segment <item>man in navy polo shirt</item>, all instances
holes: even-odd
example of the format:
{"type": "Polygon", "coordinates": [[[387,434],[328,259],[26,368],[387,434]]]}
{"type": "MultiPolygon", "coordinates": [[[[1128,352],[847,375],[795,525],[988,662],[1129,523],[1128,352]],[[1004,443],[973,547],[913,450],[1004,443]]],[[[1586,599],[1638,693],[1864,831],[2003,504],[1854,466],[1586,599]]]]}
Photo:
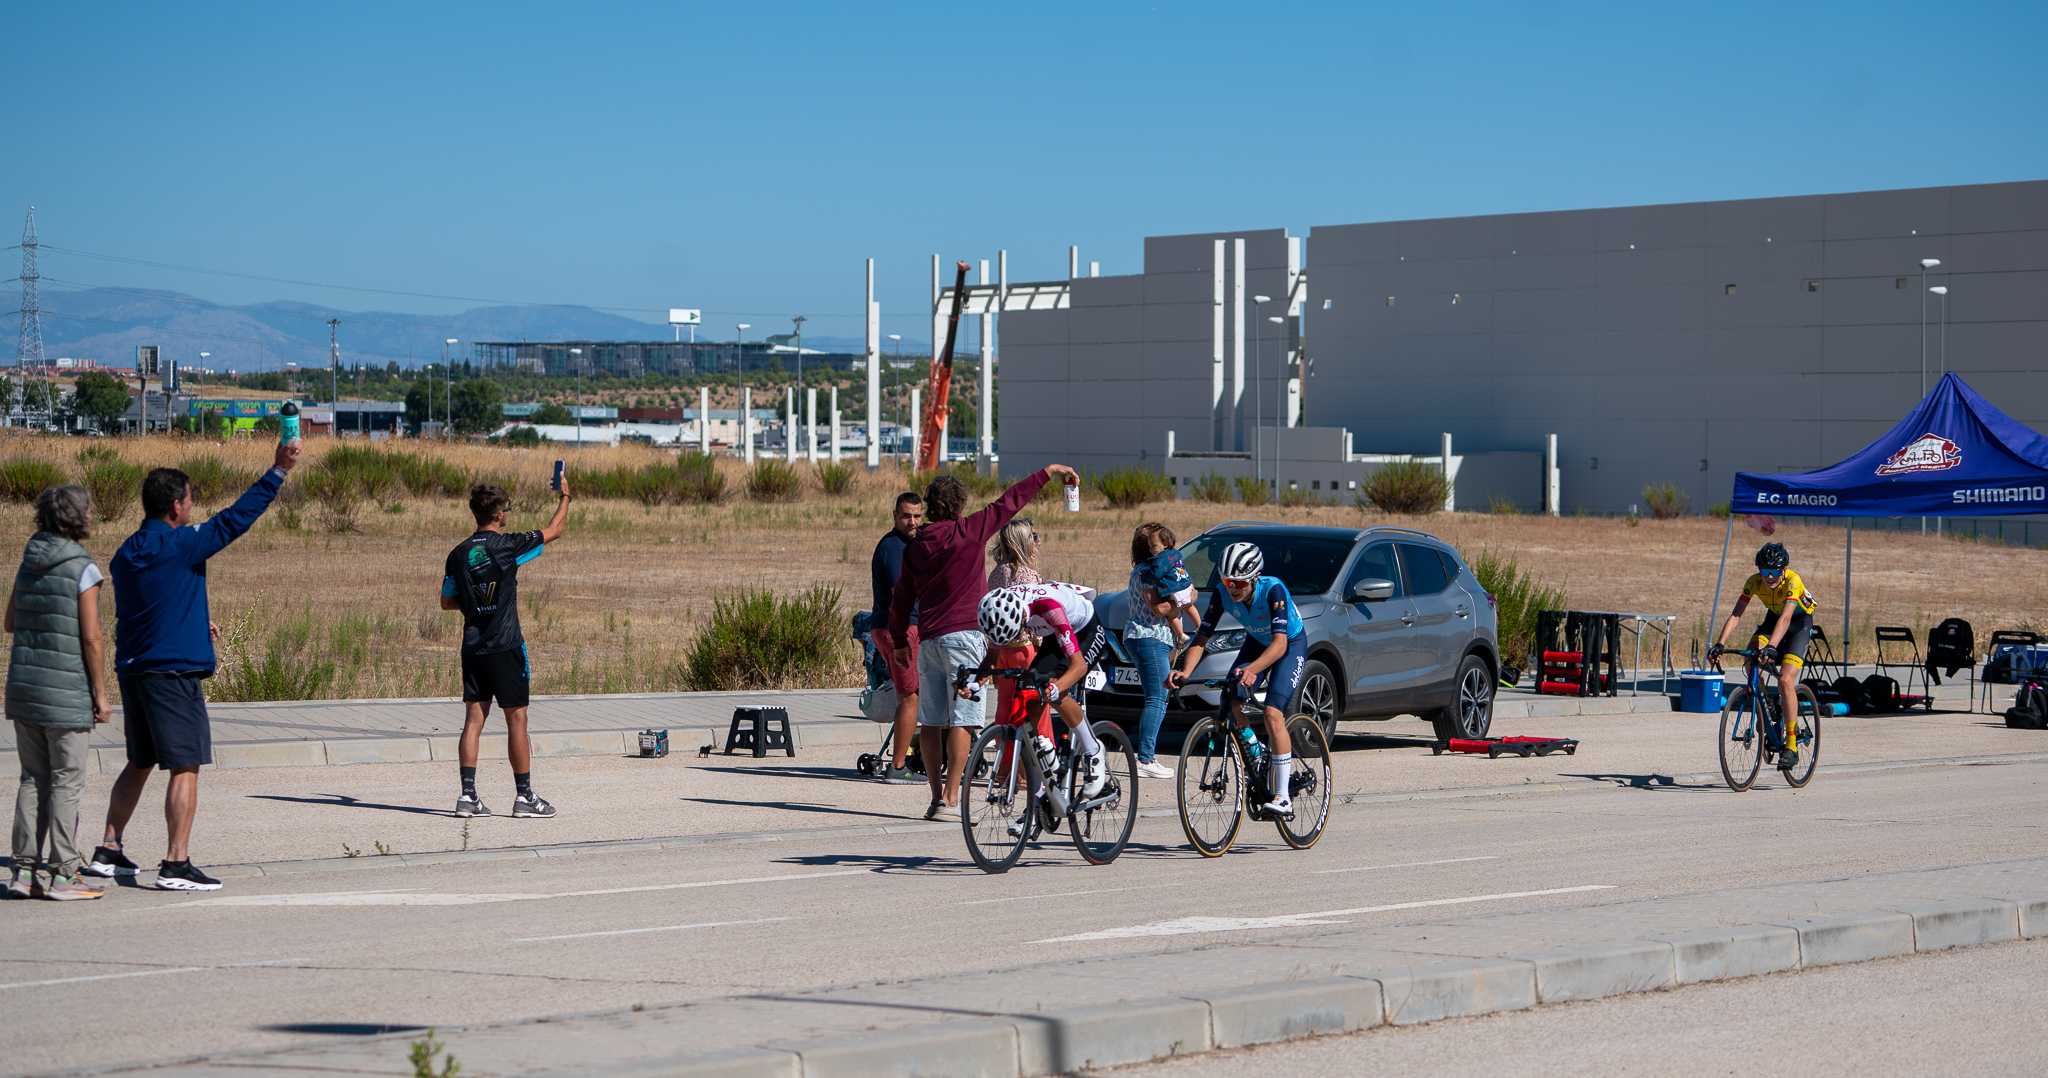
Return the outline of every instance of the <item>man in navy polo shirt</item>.
{"type": "Polygon", "coordinates": [[[164,890],[212,891],[222,884],[191,864],[188,845],[197,805],[199,767],[212,763],[210,724],[202,686],[216,666],[206,584],[206,561],[247,531],[271,504],[300,456],[301,444],[297,440],[277,446],[273,466],[233,503],[203,524],[192,524],[194,505],[189,478],[180,469],[158,468],[147,474],[140,492],[146,519],[116,552],[110,563],[117,617],[115,669],[122,697],[128,762],[113,788],[104,839],[84,871],[99,877],[134,876],[138,869],[122,849],[123,834],[155,767],[170,772],[164,808],[169,838],[154,886],[164,890]]]}

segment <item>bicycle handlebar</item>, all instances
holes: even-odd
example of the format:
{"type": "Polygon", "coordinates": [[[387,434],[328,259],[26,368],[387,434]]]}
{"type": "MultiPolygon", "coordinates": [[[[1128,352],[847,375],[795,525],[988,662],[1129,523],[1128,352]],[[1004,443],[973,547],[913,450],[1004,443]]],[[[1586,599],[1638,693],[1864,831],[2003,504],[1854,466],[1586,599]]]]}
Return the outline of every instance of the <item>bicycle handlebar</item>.
{"type": "Polygon", "coordinates": [[[990,666],[970,667],[962,665],[957,671],[954,680],[955,689],[966,688],[969,681],[984,678],[1015,678],[1021,687],[1042,687],[1055,679],[1056,675],[1026,667],[999,668],[990,666]]]}

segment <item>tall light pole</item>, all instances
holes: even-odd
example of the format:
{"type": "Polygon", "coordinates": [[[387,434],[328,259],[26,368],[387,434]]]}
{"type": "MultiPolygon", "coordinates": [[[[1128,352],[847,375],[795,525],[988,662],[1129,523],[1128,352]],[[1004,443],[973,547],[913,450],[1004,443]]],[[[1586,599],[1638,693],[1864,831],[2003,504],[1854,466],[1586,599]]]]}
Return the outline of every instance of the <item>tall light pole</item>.
{"type": "MultiPolygon", "coordinates": [[[[1284,345],[1281,359],[1276,361],[1276,385],[1279,403],[1276,407],[1276,427],[1285,428],[1289,426],[1285,410],[1287,405],[1286,380],[1286,369],[1284,361],[1284,345]]],[[[1277,326],[1284,326],[1286,320],[1281,316],[1268,316],[1266,321],[1277,326]]],[[[1276,452],[1275,461],[1277,470],[1278,435],[1276,433],[1276,452]]]]}
{"type": "Polygon", "coordinates": [[[1927,291],[1941,297],[1940,350],[1940,371],[1945,374],[1948,370],[1946,354],[1946,333],[1948,322],[1948,302],[1949,286],[1945,284],[1931,287],[1927,291]]]}
{"type": "MultiPolygon", "coordinates": [[[[799,410],[792,417],[792,427],[796,426],[796,418],[800,416],[804,401],[803,361],[801,342],[802,325],[807,321],[807,317],[800,314],[792,316],[793,330],[793,338],[796,351],[796,371],[795,408],[799,410]]],[[[815,430],[806,430],[804,434],[806,439],[805,451],[809,453],[815,437],[815,430]]]]}
{"type": "Polygon", "coordinates": [[[453,425],[452,406],[452,371],[447,350],[459,342],[457,338],[445,338],[443,354],[444,382],[444,439],[453,425]]]}
{"type": "Polygon", "coordinates": [[[1927,345],[1926,318],[1927,272],[1941,265],[1941,260],[1934,258],[1924,258],[1919,261],[1922,270],[1921,339],[1921,390],[1923,399],[1927,392],[1927,345]]]}
{"type": "MultiPolygon", "coordinates": [[[[578,375],[576,386],[576,412],[575,416],[576,442],[580,447],[583,405],[583,389],[580,375],[578,375]]],[[[573,371],[580,366],[581,348],[572,348],[568,350],[571,358],[570,366],[573,371]]]]}
{"type": "Polygon", "coordinates": [[[738,388],[743,399],[739,413],[743,459],[750,459],[751,449],[751,439],[750,420],[751,406],[750,393],[746,386],[744,376],[744,333],[753,326],[749,323],[742,322],[736,324],[736,347],[738,388]]]}
{"type": "MultiPolygon", "coordinates": [[[[893,370],[900,368],[900,347],[903,335],[896,333],[886,334],[887,339],[892,342],[892,357],[889,367],[893,370]]],[[[871,432],[871,437],[879,437],[879,431],[871,432]]]]}
{"type": "Polygon", "coordinates": [[[1263,480],[1261,446],[1257,430],[1257,423],[1263,416],[1263,376],[1258,369],[1262,364],[1262,339],[1260,326],[1264,319],[1262,306],[1271,300],[1267,295],[1254,295],[1255,318],[1252,325],[1254,341],[1253,376],[1255,395],[1253,434],[1255,480],[1263,480]]]}

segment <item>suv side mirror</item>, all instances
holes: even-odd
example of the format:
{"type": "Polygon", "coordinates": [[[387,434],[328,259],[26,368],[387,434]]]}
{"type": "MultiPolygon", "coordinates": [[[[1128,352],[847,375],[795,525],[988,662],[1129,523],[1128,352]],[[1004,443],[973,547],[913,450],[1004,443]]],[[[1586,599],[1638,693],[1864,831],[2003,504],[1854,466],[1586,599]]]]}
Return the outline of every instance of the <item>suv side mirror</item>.
{"type": "Polygon", "coordinates": [[[1354,602],[1382,602],[1393,598],[1394,585],[1391,581],[1377,578],[1367,578],[1354,583],[1349,594],[1349,599],[1354,602]]]}

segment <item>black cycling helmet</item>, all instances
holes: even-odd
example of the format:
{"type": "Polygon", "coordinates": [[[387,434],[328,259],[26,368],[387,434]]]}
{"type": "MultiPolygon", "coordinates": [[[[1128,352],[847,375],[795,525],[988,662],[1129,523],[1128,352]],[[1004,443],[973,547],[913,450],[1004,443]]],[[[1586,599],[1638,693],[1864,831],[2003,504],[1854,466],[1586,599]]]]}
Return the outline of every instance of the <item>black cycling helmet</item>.
{"type": "Polygon", "coordinates": [[[1759,549],[1755,558],[1755,565],[1761,571],[1769,573],[1781,573],[1789,566],[1789,555],[1782,543],[1772,542],[1766,544],[1759,549]]]}

